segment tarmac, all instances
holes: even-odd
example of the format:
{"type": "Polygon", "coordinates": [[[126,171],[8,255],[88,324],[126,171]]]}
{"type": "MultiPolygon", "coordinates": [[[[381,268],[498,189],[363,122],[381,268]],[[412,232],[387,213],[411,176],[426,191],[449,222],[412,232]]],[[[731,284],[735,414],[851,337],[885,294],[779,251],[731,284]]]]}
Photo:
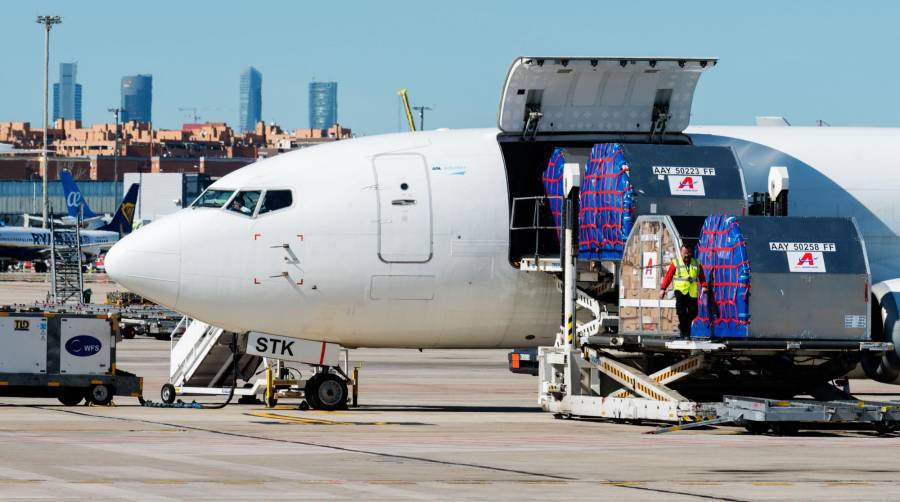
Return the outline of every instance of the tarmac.
{"type": "MultiPolygon", "coordinates": [[[[221,410],[143,408],[135,398],[117,398],[112,407],[62,406],[54,399],[0,398],[0,500],[143,500],[500,499],[559,499],[565,497],[624,500],[856,500],[891,499],[900,497],[900,436],[884,437],[867,430],[803,432],[796,437],[756,436],[734,426],[649,435],[654,426],[578,420],[558,420],[536,408],[537,378],[508,372],[505,350],[430,351],[362,349],[351,352],[352,363],[361,365],[360,408],[337,412],[300,411],[296,401],[282,401],[274,410],[257,405],[231,405],[221,410]]],[[[156,400],[168,373],[168,342],[138,337],[118,344],[119,367],[145,377],[145,398],[156,400]]],[[[853,391],[879,400],[900,399],[900,388],[853,380],[853,391]]],[[[43,291],[18,283],[0,284],[0,302],[26,302],[43,291]]],[[[114,286],[92,287],[97,295],[114,286]]]]}

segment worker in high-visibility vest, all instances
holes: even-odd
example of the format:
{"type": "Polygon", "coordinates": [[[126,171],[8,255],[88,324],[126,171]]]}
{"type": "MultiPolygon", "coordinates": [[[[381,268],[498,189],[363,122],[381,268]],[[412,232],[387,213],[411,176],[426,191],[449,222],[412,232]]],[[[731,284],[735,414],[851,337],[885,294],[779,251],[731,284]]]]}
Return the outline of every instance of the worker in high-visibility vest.
{"type": "Polygon", "coordinates": [[[676,310],[679,320],[679,331],[682,337],[690,337],[691,324],[698,313],[698,298],[705,290],[706,283],[704,274],[700,263],[692,257],[692,249],[686,245],[681,246],[681,260],[673,259],[661,283],[659,295],[660,300],[664,298],[668,286],[672,283],[676,302],[676,310]]]}

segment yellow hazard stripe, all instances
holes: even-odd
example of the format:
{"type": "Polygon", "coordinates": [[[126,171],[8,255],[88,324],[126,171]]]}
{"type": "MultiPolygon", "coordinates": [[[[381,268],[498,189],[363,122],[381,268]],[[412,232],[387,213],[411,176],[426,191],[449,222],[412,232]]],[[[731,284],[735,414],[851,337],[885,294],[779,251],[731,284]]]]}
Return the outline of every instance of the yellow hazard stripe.
{"type": "Polygon", "coordinates": [[[636,391],[653,399],[659,401],[667,401],[668,399],[663,395],[646,385],[632,378],[619,368],[610,364],[606,361],[603,361],[603,365],[604,369],[618,379],[631,387],[636,391]]]}
{"type": "Polygon", "coordinates": [[[679,418],[683,422],[698,422],[702,421],[711,420],[715,418],[715,416],[702,416],[686,415],[679,418]]]}

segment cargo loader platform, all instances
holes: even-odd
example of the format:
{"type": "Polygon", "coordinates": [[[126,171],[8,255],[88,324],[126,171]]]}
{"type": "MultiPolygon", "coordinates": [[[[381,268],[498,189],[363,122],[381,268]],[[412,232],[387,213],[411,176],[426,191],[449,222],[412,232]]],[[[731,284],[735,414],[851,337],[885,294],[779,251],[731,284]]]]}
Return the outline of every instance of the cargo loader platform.
{"type": "Polygon", "coordinates": [[[893,433],[900,429],[900,403],[853,400],[826,401],[804,400],[778,400],[726,395],[722,402],[705,405],[705,409],[712,413],[713,418],[658,428],[650,433],[656,434],[715,425],[724,425],[731,424],[743,426],[752,434],[763,434],[770,431],[777,435],[795,435],[800,429],[833,425],[868,425],[881,434],[893,433]]]}
{"type": "Polygon", "coordinates": [[[838,425],[868,426],[880,433],[891,433],[900,430],[900,403],[861,401],[828,383],[824,384],[812,394],[822,399],[777,399],[724,395],[721,401],[708,402],[691,400],[671,387],[680,381],[711,366],[709,354],[692,351],[677,362],[648,375],[621,359],[620,355],[601,350],[586,348],[581,352],[570,352],[565,348],[541,347],[539,351],[540,392],[539,403],[544,410],[553,413],[556,418],[596,418],[635,422],[646,421],[675,423],[656,429],[652,433],[661,433],[715,425],[738,425],[755,434],[771,432],[781,435],[795,434],[798,430],[838,425]]]}

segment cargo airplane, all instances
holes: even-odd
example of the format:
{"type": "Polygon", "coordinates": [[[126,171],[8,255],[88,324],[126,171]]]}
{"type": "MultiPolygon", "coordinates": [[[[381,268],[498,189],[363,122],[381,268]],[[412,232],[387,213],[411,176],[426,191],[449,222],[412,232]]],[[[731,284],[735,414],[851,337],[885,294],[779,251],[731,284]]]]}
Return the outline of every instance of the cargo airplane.
{"type": "MultiPolygon", "coordinates": [[[[552,345],[560,324],[560,297],[553,275],[522,271],[515,265],[522,257],[511,254],[515,233],[510,230],[512,198],[521,182],[519,173],[540,173],[554,148],[613,141],[731,146],[743,169],[747,192],[765,192],[770,166],[786,166],[790,176],[789,215],[854,217],[866,241],[873,283],[872,294],[874,337],[900,344],[900,214],[896,209],[900,183],[895,164],[900,155],[900,129],[823,127],[688,127],[694,89],[700,74],[714,66],[714,59],[520,58],[511,66],[502,96],[497,128],[401,133],[350,139],[290,152],[246,166],[216,181],[190,207],[145,226],[117,243],[105,258],[109,276],[124,287],[189,316],[234,332],[256,331],[301,339],[332,342],[348,347],[465,348],[504,348],[552,345]]],[[[866,369],[870,377],[891,383],[900,377],[900,356],[891,351],[866,369]]]]}

